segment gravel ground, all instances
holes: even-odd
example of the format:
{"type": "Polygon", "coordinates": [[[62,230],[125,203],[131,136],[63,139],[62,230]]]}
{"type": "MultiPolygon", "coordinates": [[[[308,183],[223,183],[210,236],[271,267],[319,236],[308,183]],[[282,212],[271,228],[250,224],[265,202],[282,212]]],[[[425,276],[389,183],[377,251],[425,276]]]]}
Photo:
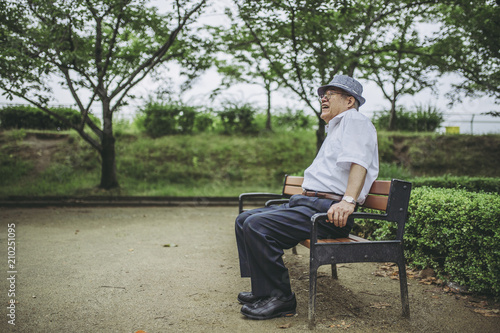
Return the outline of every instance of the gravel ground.
{"type": "MultiPolygon", "coordinates": [[[[296,317],[257,321],[247,320],[239,312],[241,305],[235,300],[238,292],[249,289],[249,280],[240,278],[233,228],[237,207],[47,208],[0,208],[0,233],[2,262],[0,292],[3,305],[0,332],[152,332],[302,332],[307,330],[308,277],[308,250],[299,246],[297,256],[288,251],[285,255],[298,301],[298,313],[296,317]],[[9,253],[15,260],[15,266],[8,268],[8,242],[15,241],[15,253],[9,253]]],[[[327,265],[321,268],[318,286],[316,331],[324,332],[498,332],[500,318],[485,316],[475,311],[485,307],[485,301],[444,292],[440,286],[420,284],[416,279],[409,279],[411,320],[400,317],[399,281],[373,274],[381,267],[375,264],[350,264],[339,266],[339,281],[329,278],[327,265]]]]}

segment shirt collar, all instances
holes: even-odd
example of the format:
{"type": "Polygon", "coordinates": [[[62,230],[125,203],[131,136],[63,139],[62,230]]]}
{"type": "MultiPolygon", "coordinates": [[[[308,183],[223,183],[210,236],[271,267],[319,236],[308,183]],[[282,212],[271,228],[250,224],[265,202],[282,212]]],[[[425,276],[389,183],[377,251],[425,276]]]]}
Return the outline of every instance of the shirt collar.
{"type": "Polygon", "coordinates": [[[328,131],[329,128],[332,128],[336,126],[342,119],[346,114],[348,112],[352,110],[357,111],[354,109],[349,109],[339,114],[329,121],[330,122],[326,124],[325,131],[328,131]]]}

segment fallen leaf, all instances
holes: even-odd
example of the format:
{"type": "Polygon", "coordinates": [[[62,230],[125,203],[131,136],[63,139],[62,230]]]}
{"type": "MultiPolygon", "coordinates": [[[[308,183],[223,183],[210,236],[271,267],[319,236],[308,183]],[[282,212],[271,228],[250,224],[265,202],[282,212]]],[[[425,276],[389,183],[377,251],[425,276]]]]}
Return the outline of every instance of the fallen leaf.
{"type": "Polygon", "coordinates": [[[492,310],[484,309],[473,309],[474,312],[481,314],[484,316],[489,317],[500,317],[500,310],[498,309],[490,309],[492,310]]]}
{"type": "Polygon", "coordinates": [[[286,323],[288,324],[279,325],[278,328],[285,329],[289,328],[291,327],[291,323],[286,323]]]}
{"type": "Polygon", "coordinates": [[[178,245],[173,243],[168,243],[170,244],[164,244],[163,247],[178,247],[178,245]]]}

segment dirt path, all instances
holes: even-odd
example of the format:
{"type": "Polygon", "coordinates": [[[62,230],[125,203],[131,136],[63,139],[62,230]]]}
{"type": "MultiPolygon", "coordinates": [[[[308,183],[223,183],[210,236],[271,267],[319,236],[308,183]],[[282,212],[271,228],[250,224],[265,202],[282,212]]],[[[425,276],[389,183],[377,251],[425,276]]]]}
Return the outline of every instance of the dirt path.
{"type": "MultiPolygon", "coordinates": [[[[286,260],[291,271],[292,285],[298,297],[298,316],[291,318],[281,318],[265,321],[253,321],[242,318],[236,294],[249,288],[249,280],[240,279],[233,230],[236,207],[193,207],[147,208],[66,208],[0,209],[0,233],[2,262],[0,290],[3,307],[0,325],[0,332],[136,332],[140,330],[147,332],[298,332],[307,331],[308,269],[307,250],[300,247],[298,257],[286,252],[286,260]],[[8,280],[7,251],[8,224],[15,224],[16,260],[14,285],[8,280]],[[8,323],[9,299],[15,299],[15,326],[8,323]],[[9,297],[8,292],[14,286],[15,297],[9,297]]],[[[409,280],[411,320],[400,318],[399,281],[373,275],[377,268],[375,264],[352,264],[339,267],[339,281],[329,279],[327,266],[323,267],[318,288],[317,331],[324,332],[498,332],[500,317],[486,317],[473,311],[469,303],[434,286],[420,284],[414,279],[409,280]]]]}

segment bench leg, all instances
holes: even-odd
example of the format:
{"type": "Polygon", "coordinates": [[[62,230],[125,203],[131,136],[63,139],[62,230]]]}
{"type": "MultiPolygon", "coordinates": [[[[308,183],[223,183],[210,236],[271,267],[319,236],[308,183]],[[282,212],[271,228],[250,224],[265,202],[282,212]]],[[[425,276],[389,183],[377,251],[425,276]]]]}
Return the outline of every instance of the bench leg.
{"type": "Polygon", "coordinates": [[[309,324],[308,326],[310,330],[314,329],[315,327],[315,311],[316,299],[317,277],[317,268],[315,267],[310,267],[310,273],[309,280],[310,284],[309,289],[309,307],[308,316],[309,324]]]}
{"type": "Polygon", "coordinates": [[[400,286],[401,295],[402,309],[402,316],[409,319],[410,315],[409,303],[408,294],[408,290],[407,279],[405,263],[403,261],[402,263],[398,263],[400,286]]]}
{"type": "Polygon", "coordinates": [[[332,278],[334,279],[338,279],[337,268],[336,264],[331,264],[332,278]]]}

